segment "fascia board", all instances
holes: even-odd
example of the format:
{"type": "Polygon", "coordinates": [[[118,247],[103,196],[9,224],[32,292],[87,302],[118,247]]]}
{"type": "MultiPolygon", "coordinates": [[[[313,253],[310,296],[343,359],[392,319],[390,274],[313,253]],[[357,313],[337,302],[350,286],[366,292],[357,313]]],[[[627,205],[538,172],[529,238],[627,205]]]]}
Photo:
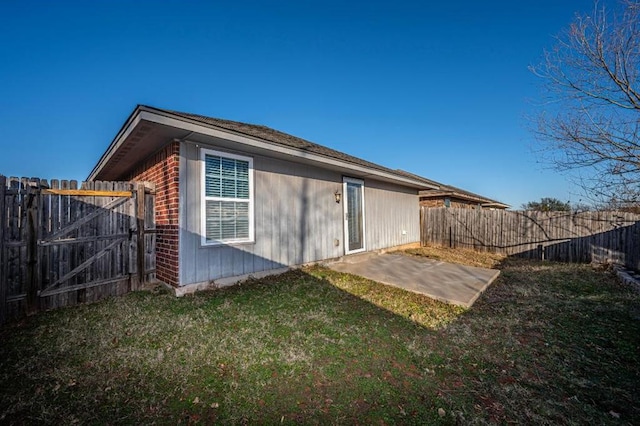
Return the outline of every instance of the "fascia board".
{"type": "Polygon", "coordinates": [[[106,151],[102,156],[87,178],[88,181],[94,180],[97,175],[107,163],[112,156],[119,148],[140,122],[142,120],[141,115],[134,112],[114,139],[106,151]]]}

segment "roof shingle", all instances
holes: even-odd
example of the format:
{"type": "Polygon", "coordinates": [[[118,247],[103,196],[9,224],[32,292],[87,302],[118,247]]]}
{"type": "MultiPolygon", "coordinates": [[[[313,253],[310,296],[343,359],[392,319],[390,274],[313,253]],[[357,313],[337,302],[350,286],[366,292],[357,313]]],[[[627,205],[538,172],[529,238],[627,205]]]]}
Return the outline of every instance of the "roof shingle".
{"type": "Polygon", "coordinates": [[[174,115],[184,119],[192,120],[196,122],[213,126],[229,131],[256,138],[280,145],[301,150],[331,158],[370,168],[404,177],[409,177],[415,180],[422,182],[429,187],[434,186],[435,182],[420,176],[388,168],[359,158],[309,141],[271,128],[263,125],[250,124],[241,122],[170,110],[166,110],[154,107],[144,106],[146,108],[174,115]]]}

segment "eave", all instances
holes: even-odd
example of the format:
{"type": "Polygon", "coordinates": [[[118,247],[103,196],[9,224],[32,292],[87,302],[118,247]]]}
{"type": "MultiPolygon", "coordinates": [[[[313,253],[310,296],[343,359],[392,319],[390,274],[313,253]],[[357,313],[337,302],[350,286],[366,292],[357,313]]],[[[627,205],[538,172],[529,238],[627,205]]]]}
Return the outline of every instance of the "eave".
{"type": "Polygon", "coordinates": [[[420,191],[419,196],[420,199],[430,199],[447,197],[465,201],[477,203],[484,207],[503,208],[505,209],[511,207],[507,204],[501,203],[497,201],[486,198],[469,193],[465,193],[454,190],[427,190],[425,191],[420,191]]]}
{"type": "Polygon", "coordinates": [[[381,166],[372,168],[324,155],[282,145],[193,120],[166,111],[138,105],[129,117],[89,175],[87,180],[116,180],[140,161],[152,154],[168,143],[173,140],[221,144],[231,149],[268,155],[349,173],[357,177],[369,177],[418,189],[438,189],[439,187],[414,177],[398,174],[381,166]]]}

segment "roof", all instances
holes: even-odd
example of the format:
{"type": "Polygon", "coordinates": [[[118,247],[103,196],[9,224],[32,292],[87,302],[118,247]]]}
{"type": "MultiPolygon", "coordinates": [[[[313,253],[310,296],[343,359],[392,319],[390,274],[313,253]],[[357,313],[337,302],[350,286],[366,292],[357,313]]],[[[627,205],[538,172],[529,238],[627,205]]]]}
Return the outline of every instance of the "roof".
{"type": "Polygon", "coordinates": [[[246,123],[224,119],[209,117],[201,115],[170,110],[165,110],[146,106],[146,108],[151,108],[178,116],[246,135],[262,139],[277,144],[333,158],[367,167],[405,176],[409,176],[417,180],[422,181],[427,184],[434,185],[433,181],[414,174],[400,173],[396,170],[391,169],[324,146],[274,129],[263,125],[246,123]]]}
{"type": "MultiPolygon", "coordinates": [[[[215,132],[222,130],[225,135],[237,135],[242,143],[263,142],[262,149],[275,150],[280,149],[301,160],[330,163],[335,167],[346,169],[366,169],[367,173],[360,173],[387,177],[387,179],[410,185],[419,189],[435,188],[439,187],[432,181],[423,177],[392,169],[359,158],[265,126],[152,107],[139,104],[132,113],[90,174],[88,180],[102,179],[109,180],[118,173],[108,173],[109,168],[116,169],[120,172],[132,164],[132,154],[142,151],[139,155],[149,156],[150,135],[154,133],[153,129],[162,128],[163,135],[168,135],[180,139],[191,137],[195,133],[215,132]],[[117,166],[123,162],[128,164],[117,166]],[[166,130],[172,128],[172,133],[166,130]],[[176,129],[182,130],[179,134],[176,129]]],[[[161,131],[155,131],[156,135],[161,131]]]]}
{"type": "Polygon", "coordinates": [[[504,208],[505,209],[510,207],[510,205],[502,203],[468,191],[448,185],[440,184],[440,189],[420,190],[419,195],[420,199],[429,198],[436,198],[447,197],[456,198],[468,201],[479,203],[486,207],[504,208]]]}

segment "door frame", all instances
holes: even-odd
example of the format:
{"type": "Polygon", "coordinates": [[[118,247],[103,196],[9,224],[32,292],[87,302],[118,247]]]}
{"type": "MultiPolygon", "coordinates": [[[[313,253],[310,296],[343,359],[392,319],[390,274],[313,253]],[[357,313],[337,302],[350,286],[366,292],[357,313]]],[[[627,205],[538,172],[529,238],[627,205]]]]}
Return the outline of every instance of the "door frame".
{"type": "Polygon", "coordinates": [[[364,180],[343,176],[343,190],[344,198],[343,204],[344,222],[344,244],[345,254],[352,254],[366,251],[366,244],[365,211],[365,195],[364,197],[365,189],[364,180]],[[354,250],[349,250],[349,235],[348,212],[348,197],[347,184],[349,183],[360,185],[361,189],[361,199],[362,213],[361,217],[362,225],[362,247],[354,250]]]}

